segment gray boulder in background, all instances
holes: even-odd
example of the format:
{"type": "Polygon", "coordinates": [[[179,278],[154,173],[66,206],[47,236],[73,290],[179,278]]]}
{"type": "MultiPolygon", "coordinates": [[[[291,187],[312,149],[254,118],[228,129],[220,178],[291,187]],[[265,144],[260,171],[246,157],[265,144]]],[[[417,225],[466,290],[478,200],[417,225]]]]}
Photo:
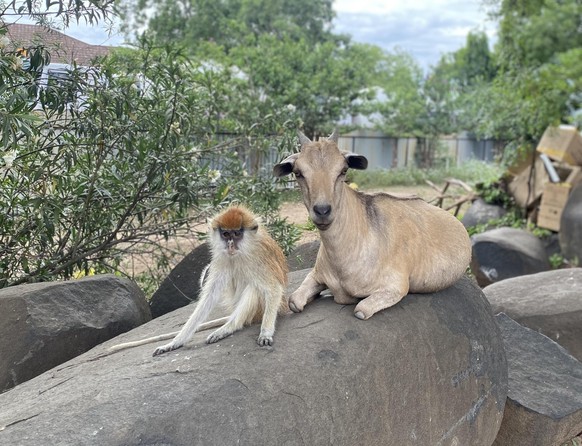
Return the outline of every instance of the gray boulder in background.
{"type": "Polygon", "coordinates": [[[502,313],[495,317],[502,331],[506,351],[509,371],[509,389],[503,422],[494,446],[514,446],[518,445],[537,446],[560,446],[582,432],[582,364],[573,357],[563,348],[542,334],[518,324],[506,315],[502,313]]]}
{"type": "Polygon", "coordinates": [[[0,392],[26,381],[85,352],[95,346],[151,320],[151,315],[143,292],[133,281],[110,274],[93,276],[71,281],[28,284],[0,289],[0,392]]]}
{"type": "Polygon", "coordinates": [[[466,228],[488,223],[491,220],[499,219],[507,213],[506,209],[501,206],[486,203],[482,198],[479,198],[474,201],[464,214],[461,221],[466,228]]]}
{"type": "Polygon", "coordinates": [[[287,256],[288,266],[290,272],[297,271],[314,267],[320,245],[320,240],[316,240],[311,242],[305,243],[298,246],[287,256]]]}
{"type": "Polygon", "coordinates": [[[472,252],[471,269],[479,285],[483,287],[495,282],[514,277],[550,270],[550,266],[544,245],[538,238],[526,231],[507,227],[503,227],[484,232],[471,237],[472,243],[472,252]]]}
{"type": "Polygon", "coordinates": [[[503,312],[517,322],[543,334],[559,344],[578,360],[582,361],[582,267],[550,271],[508,279],[488,286],[482,290],[491,304],[494,313],[503,312]]]}
{"type": "Polygon", "coordinates": [[[209,247],[207,243],[204,243],[194,249],[179,262],[172,270],[152,296],[150,300],[150,305],[152,317],[155,318],[175,310],[196,301],[200,292],[200,287],[199,283],[201,274],[204,269],[211,261],[211,256],[209,247]]]}
{"type": "MultiPolygon", "coordinates": [[[[0,443],[23,446],[44,444],[107,445],[149,444],[222,446],[235,445],[452,445],[491,446],[500,426],[507,393],[507,365],[499,330],[483,292],[466,277],[447,290],[435,294],[409,295],[402,302],[364,322],[353,316],[353,306],[338,305],[328,298],[317,299],[301,313],[280,317],[273,347],[263,348],[256,346],[259,325],[250,326],[215,344],[204,344],[208,332],[197,333],[186,347],[152,359],[155,343],[100,357],[110,345],[173,331],[189,317],[191,308],[183,308],[161,317],[0,396],[0,443]]],[[[299,285],[308,271],[292,272],[289,292],[299,285]]]]}
{"type": "Polygon", "coordinates": [[[579,266],[582,266],[582,184],[579,184],[570,194],[562,213],[560,221],[560,228],[559,237],[561,249],[564,257],[573,261],[579,266]]]}

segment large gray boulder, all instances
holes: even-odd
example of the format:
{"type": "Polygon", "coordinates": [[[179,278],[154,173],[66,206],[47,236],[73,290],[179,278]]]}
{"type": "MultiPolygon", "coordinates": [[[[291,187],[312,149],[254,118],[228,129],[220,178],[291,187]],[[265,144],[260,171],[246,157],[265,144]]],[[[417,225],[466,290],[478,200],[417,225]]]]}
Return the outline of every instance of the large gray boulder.
{"type": "Polygon", "coordinates": [[[152,319],[143,291],[131,280],[111,275],[98,275],[72,281],[29,284],[0,289],[0,392],[26,381],[85,352],[95,346],[152,319]]]}
{"type": "Polygon", "coordinates": [[[544,245],[538,238],[526,231],[507,227],[503,227],[484,232],[471,237],[473,247],[472,252],[471,269],[479,285],[483,287],[495,282],[514,277],[536,273],[549,270],[550,266],[544,245]]]}
{"type": "Polygon", "coordinates": [[[578,265],[582,265],[582,182],[571,192],[562,213],[560,221],[560,229],[559,236],[560,244],[564,257],[573,261],[578,265]]]}
{"type": "MultiPolygon", "coordinates": [[[[450,288],[436,294],[407,296],[401,303],[362,322],[353,316],[353,307],[337,305],[329,298],[316,299],[303,313],[280,317],[274,347],[260,348],[256,343],[259,325],[251,326],[218,343],[205,345],[206,332],[200,333],[185,348],[152,359],[153,345],[146,345],[99,358],[113,344],[175,330],[189,315],[191,308],[182,308],[159,318],[0,396],[0,443],[23,446],[52,444],[103,445],[155,444],[160,445],[359,445],[491,445],[499,428],[507,392],[507,366],[500,333],[483,293],[467,278],[450,288]]],[[[307,271],[291,274],[291,290],[300,283],[307,271]]]]}
{"type": "Polygon", "coordinates": [[[540,333],[520,325],[502,313],[495,317],[501,329],[507,354],[509,373],[509,389],[503,422],[494,446],[514,446],[518,445],[537,446],[560,446],[582,432],[582,364],[556,343],[540,333]]]}
{"type": "Polygon", "coordinates": [[[194,249],[179,262],[172,270],[152,296],[150,300],[150,305],[152,317],[155,318],[175,310],[191,303],[197,300],[200,292],[200,277],[203,270],[211,262],[211,256],[209,247],[207,243],[204,243],[194,249]]]}
{"type": "Polygon", "coordinates": [[[479,198],[474,201],[464,214],[461,221],[466,228],[483,224],[487,224],[489,221],[502,218],[507,212],[507,210],[501,206],[486,203],[482,198],[479,198]]]}
{"type": "Polygon", "coordinates": [[[503,312],[519,323],[534,330],[542,333],[568,350],[571,355],[582,361],[582,268],[572,268],[545,272],[508,279],[485,287],[483,291],[492,306],[494,313],[503,312]]]}

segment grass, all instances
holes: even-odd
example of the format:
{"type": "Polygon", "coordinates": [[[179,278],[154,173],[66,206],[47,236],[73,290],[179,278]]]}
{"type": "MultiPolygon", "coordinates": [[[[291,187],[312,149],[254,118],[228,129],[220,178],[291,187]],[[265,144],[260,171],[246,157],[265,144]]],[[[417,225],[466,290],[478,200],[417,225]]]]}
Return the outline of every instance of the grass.
{"type": "Polygon", "coordinates": [[[449,178],[455,178],[473,185],[478,183],[489,182],[496,180],[503,174],[504,168],[498,164],[472,160],[460,166],[456,166],[445,168],[421,169],[414,167],[395,169],[380,169],[365,171],[355,171],[353,170],[349,172],[349,180],[356,183],[361,188],[380,188],[396,186],[411,186],[425,184],[425,180],[429,180],[436,184],[442,183],[449,178]]]}

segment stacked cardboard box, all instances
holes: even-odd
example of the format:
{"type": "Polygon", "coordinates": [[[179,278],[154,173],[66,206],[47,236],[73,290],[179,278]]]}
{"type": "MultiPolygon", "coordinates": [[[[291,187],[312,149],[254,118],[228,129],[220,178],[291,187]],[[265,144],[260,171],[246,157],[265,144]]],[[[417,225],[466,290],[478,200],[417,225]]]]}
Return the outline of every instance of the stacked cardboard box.
{"type": "Polygon", "coordinates": [[[576,128],[572,126],[561,126],[559,127],[548,127],[544,133],[537,147],[537,152],[545,154],[556,163],[556,170],[561,171],[560,182],[544,182],[542,196],[537,219],[537,226],[559,232],[561,215],[570,193],[571,189],[582,180],[582,137],[576,128]]]}

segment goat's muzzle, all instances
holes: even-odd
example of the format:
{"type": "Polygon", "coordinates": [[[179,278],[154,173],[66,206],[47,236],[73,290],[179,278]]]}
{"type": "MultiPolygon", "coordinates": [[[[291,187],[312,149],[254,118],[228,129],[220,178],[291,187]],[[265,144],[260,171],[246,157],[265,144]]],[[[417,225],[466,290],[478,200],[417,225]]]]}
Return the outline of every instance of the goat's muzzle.
{"type": "Polygon", "coordinates": [[[328,229],[331,224],[333,219],[331,218],[332,209],[331,205],[327,204],[317,204],[313,206],[312,213],[312,220],[316,227],[320,230],[324,230],[328,229]]]}

